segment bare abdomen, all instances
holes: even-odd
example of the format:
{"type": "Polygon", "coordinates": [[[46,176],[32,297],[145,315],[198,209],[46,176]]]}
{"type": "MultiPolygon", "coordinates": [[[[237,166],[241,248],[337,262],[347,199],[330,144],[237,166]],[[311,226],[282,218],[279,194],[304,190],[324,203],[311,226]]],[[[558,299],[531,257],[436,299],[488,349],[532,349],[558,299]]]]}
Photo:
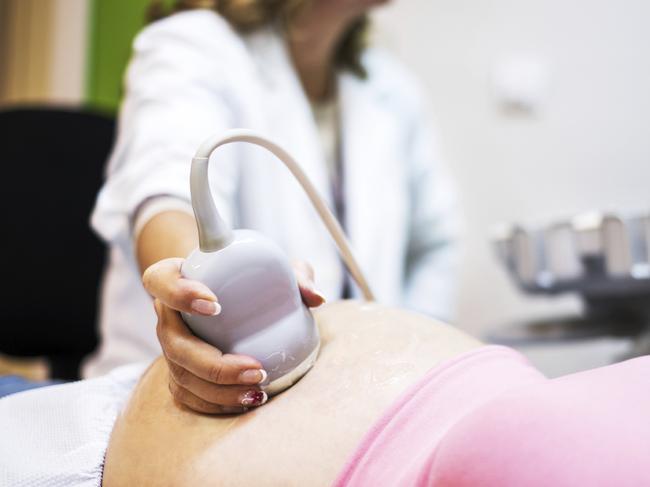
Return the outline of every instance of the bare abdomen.
{"type": "Polygon", "coordinates": [[[104,473],[104,486],[111,487],[125,485],[165,485],[302,486],[330,485],[362,436],[396,398],[428,370],[442,361],[479,346],[478,342],[451,327],[413,313],[371,304],[348,301],[326,305],[315,313],[322,337],[321,353],[314,367],[301,381],[260,408],[237,417],[200,416],[173,403],[167,387],[168,374],[165,362],[159,359],[142,379],[114,429],[108,451],[104,473]]]}

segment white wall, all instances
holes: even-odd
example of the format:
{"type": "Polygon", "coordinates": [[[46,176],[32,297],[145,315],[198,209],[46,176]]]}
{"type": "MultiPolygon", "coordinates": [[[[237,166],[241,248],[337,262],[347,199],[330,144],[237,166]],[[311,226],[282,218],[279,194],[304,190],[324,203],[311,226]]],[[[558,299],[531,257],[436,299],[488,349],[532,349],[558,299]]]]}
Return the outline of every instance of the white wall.
{"type": "Polygon", "coordinates": [[[644,0],[398,0],[378,13],[379,40],[393,48],[404,61],[421,76],[431,96],[447,159],[451,162],[460,189],[468,227],[458,324],[475,333],[516,319],[580,309],[576,298],[545,299],[523,297],[512,285],[493,256],[487,240],[494,223],[506,221],[540,221],[592,209],[650,210],[650,2],[644,0]],[[548,92],[543,104],[532,114],[507,115],[497,104],[489,81],[496,62],[511,56],[525,56],[548,67],[548,92]]]}

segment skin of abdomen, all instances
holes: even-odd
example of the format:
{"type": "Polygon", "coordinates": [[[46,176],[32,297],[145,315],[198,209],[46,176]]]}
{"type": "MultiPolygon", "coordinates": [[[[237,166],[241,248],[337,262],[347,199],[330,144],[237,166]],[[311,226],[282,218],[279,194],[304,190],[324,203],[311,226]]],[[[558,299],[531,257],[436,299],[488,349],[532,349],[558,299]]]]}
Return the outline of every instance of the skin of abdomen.
{"type": "Polygon", "coordinates": [[[346,301],[328,304],[315,311],[322,341],[320,354],[312,370],[292,388],[273,398],[265,405],[238,416],[212,416],[197,414],[175,403],[168,390],[168,371],[164,360],[158,359],[142,377],[114,427],[106,456],[103,485],[109,487],[140,485],[171,486],[325,486],[331,484],[364,434],[398,396],[440,362],[480,346],[479,342],[452,327],[418,314],[368,303],[346,301]]]}

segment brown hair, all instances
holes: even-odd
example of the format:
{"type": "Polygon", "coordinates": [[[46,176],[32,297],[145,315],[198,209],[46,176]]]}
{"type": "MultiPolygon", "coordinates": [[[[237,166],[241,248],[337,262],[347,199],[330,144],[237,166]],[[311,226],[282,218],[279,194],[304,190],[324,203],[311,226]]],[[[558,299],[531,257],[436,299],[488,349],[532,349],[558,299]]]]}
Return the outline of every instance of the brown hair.
{"type": "MultiPolygon", "coordinates": [[[[151,0],[148,15],[150,21],[156,20],[179,11],[195,9],[210,9],[216,11],[223,17],[236,29],[241,32],[250,32],[256,29],[277,21],[288,22],[309,0],[175,0],[170,10],[166,9],[164,0],[151,0]]],[[[339,44],[336,55],[336,65],[340,68],[349,70],[361,78],[365,78],[367,73],[362,64],[361,59],[362,53],[367,44],[367,34],[369,23],[367,16],[363,16],[354,22],[343,36],[339,44]]]]}

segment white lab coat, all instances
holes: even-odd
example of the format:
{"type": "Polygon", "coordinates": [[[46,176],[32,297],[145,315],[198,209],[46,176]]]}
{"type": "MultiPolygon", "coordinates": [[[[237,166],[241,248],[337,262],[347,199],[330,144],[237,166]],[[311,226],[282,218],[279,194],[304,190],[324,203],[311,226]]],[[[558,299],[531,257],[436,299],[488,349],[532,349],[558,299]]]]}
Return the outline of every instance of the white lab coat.
{"type": "MultiPolygon", "coordinates": [[[[192,155],[206,137],[232,127],[249,127],[267,135],[294,155],[322,195],[332,203],[326,163],[314,118],[281,36],[272,28],[244,36],[235,32],[224,19],[207,9],[178,13],[146,28],[135,40],[133,57],[127,73],[125,97],[120,115],[117,141],[109,163],[106,183],[100,192],[92,218],[93,228],[111,245],[110,261],[103,284],[100,315],[102,340],[99,352],[84,368],[87,376],[100,374],[120,364],[151,358],[161,351],[155,335],[155,317],[150,299],[141,286],[131,234],[133,215],[145,199],[167,194],[189,202],[189,172],[192,155]]],[[[459,225],[451,183],[438,156],[416,82],[394,61],[378,50],[369,49],[363,59],[369,75],[366,81],[344,71],[338,78],[347,231],[357,258],[379,302],[407,307],[446,319],[452,311],[457,249],[454,243],[459,225]]],[[[211,162],[210,185],[221,214],[235,226],[256,229],[274,239],[292,259],[304,259],[314,266],[317,286],[329,300],[341,296],[344,271],[332,241],[304,194],[281,163],[259,148],[242,144],[218,149],[211,162]]]]}

